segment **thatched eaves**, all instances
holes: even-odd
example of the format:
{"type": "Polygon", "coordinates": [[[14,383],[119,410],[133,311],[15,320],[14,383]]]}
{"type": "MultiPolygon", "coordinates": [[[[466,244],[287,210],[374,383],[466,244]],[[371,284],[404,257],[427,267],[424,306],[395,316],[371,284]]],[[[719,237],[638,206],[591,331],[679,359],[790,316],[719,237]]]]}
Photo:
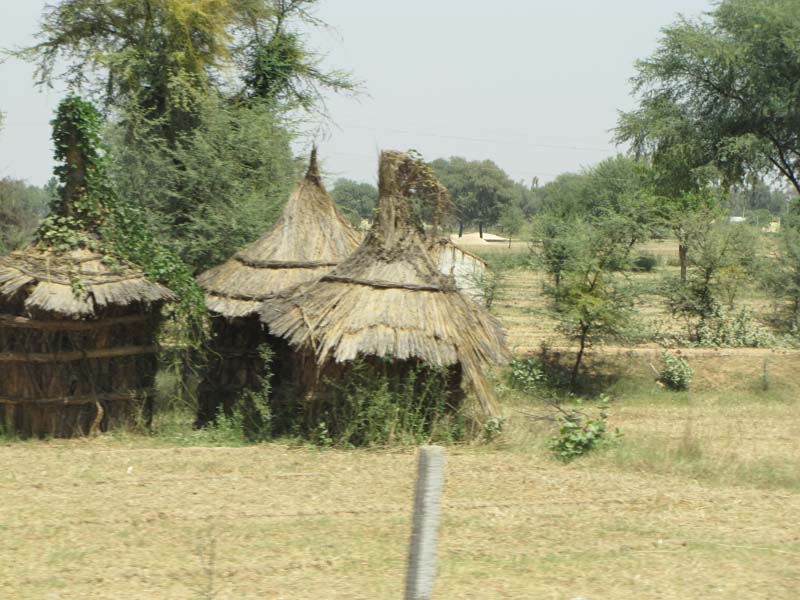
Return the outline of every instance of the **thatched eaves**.
{"type": "Polygon", "coordinates": [[[197,280],[205,291],[208,309],[229,318],[243,317],[256,313],[264,299],[303,283],[317,279],[329,271],[352,253],[360,242],[360,236],[336,207],[335,203],[325,189],[319,174],[315,147],[306,176],[293,191],[280,217],[267,234],[238,253],[228,261],[200,275],[197,280]]]}
{"type": "Polygon", "coordinates": [[[110,307],[123,307],[138,303],[148,305],[165,302],[173,299],[172,293],[163,286],[147,280],[141,271],[106,259],[100,254],[85,248],[78,248],[63,252],[57,252],[35,245],[0,258],[0,298],[6,303],[20,302],[28,314],[45,314],[63,318],[94,318],[110,307]]]}
{"type": "Polygon", "coordinates": [[[284,338],[298,350],[313,353],[320,368],[331,361],[341,363],[368,356],[420,360],[437,367],[459,364],[487,414],[496,413],[495,397],[483,371],[488,364],[505,362],[507,358],[504,332],[496,318],[457,291],[453,278],[441,273],[432,259],[425,236],[412,221],[410,203],[402,194],[405,187],[401,182],[409,157],[398,152],[384,152],[381,157],[380,176],[380,203],[375,222],[365,241],[347,260],[321,279],[264,303],[259,315],[272,334],[284,338]]]}

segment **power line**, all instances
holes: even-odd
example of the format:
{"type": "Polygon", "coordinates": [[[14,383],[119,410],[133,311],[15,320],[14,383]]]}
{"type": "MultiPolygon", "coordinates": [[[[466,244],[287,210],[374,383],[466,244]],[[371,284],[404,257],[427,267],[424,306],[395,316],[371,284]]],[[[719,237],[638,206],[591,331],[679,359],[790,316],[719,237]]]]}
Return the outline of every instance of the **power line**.
{"type": "Polygon", "coordinates": [[[521,140],[517,141],[492,138],[464,136],[457,136],[426,132],[387,128],[378,128],[366,126],[349,124],[341,126],[346,129],[359,129],[377,132],[397,133],[407,135],[413,135],[423,137],[427,137],[484,143],[489,143],[513,145],[524,145],[528,147],[546,149],[554,149],[595,152],[614,152],[609,147],[604,148],[574,145],[532,143],[527,140],[521,140]]]}

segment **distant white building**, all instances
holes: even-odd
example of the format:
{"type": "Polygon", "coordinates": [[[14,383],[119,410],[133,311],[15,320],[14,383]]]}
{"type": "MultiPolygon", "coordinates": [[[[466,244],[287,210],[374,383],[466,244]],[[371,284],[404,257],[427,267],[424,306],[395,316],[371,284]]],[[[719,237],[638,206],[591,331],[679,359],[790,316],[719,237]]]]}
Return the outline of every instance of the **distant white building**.
{"type": "Polygon", "coordinates": [[[449,240],[444,238],[435,241],[431,247],[431,253],[440,271],[446,275],[453,276],[455,280],[457,288],[477,302],[483,304],[484,300],[484,286],[487,275],[487,265],[481,258],[465,250],[449,240]]]}

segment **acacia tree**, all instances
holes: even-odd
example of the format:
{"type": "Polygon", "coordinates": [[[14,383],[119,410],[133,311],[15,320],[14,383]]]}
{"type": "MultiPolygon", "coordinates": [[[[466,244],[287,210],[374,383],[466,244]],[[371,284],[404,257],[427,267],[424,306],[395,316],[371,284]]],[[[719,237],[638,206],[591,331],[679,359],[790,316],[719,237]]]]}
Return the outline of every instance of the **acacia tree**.
{"type": "Polygon", "coordinates": [[[337,92],[353,92],[357,87],[347,72],[340,70],[326,71],[320,67],[321,57],[310,51],[304,44],[299,34],[291,29],[292,20],[314,25],[322,24],[308,12],[319,0],[270,0],[269,18],[263,18],[258,0],[249,0],[251,7],[244,21],[244,43],[235,47],[234,55],[242,73],[243,92],[247,97],[287,103],[311,110],[322,106],[321,90],[329,90],[337,92]]]}
{"type": "Polygon", "coordinates": [[[306,10],[317,0],[63,0],[46,8],[36,44],[16,51],[15,55],[36,64],[37,83],[48,86],[54,79],[60,79],[109,106],[129,110],[133,107],[149,120],[158,122],[164,138],[173,145],[180,135],[196,126],[197,100],[213,88],[223,92],[228,83],[221,76],[228,71],[238,72],[243,82],[239,95],[274,100],[292,100],[308,109],[319,98],[319,89],[347,90],[355,87],[346,74],[336,71],[329,73],[318,67],[318,59],[290,29],[293,18],[313,21],[306,10]],[[57,74],[56,69],[65,62],[67,70],[57,74]]]}
{"type": "Polygon", "coordinates": [[[531,246],[536,261],[550,278],[543,290],[550,299],[553,313],[559,324],[559,330],[579,345],[571,374],[571,386],[575,388],[586,349],[600,340],[622,338],[631,321],[634,296],[623,270],[630,265],[630,257],[636,244],[647,239],[657,221],[654,199],[649,187],[650,175],[646,166],[623,156],[606,160],[581,174],[563,178],[549,189],[546,185],[541,211],[536,220],[536,234],[531,246]]]}
{"type": "Polygon", "coordinates": [[[795,84],[800,78],[800,4],[794,0],[722,0],[705,18],[697,20],[681,18],[673,25],[665,29],[657,50],[652,56],[637,63],[632,86],[640,104],[634,111],[621,114],[618,140],[631,142],[636,150],[652,155],[657,162],[683,154],[683,185],[673,182],[673,191],[691,191],[692,169],[713,164],[727,184],[739,181],[749,173],[773,170],[785,178],[800,192],[800,88],[795,84]]]}
{"type": "Polygon", "coordinates": [[[436,159],[431,165],[438,179],[447,187],[453,200],[456,215],[462,228],[464,224],[477,224],[482,232],[484,227],[498,223],[501,217],[515,202],[524,203],[530,194],[522,184],[514,181],[499,167],[493,161],[469,161],[460,157],[452,157],[448,159],[436,159]]]}
{"type": "MultiPolygon", "coordinates": [[[[556,283],[544,285],[545,295],[549,297],[559,330],[579,345],[571,371],[570,386],[575,389],[586,349],[598,341],[623,337],[632,317],[633,299],[632,291],[617,266],[627,261],[632,247],[630,222],[614,214],[600,220],[592,222],[584,218],[575,219],[559,232],[560,248],[565,250],[556,262],[544,249],[534,251],[545,269],[557,268],[557,272],[550,272],[556,283]]],[[[548,248],[546,243],[541,248],[548,248]]]]}
{"type": "Polygon", "coordinates": [[[359,182],[345,178],[339,178],[334,183],[331,193],[337,205],[345,214],[355,226],[359,226],[362,219],[371,219],[376,206],[378,198],[378,190],[374,185],[364,182],[359,182]]]}
{"type": "Polygon", "coordinates": [[[36,44],[15,53],[37,65],[37,81],[45,86],[57,78],[105,103],[108,121],[105,136],[110,146],[112,182],[120,202],[145,215],[151,229],[197,271],[221,260],[269,226],[285,200],[296,171],[290,145],[296,133],[287,111],[297,106],[312,110],[323,88],[350,89],[353,85],[345,74],[319,69],[317,57],[293,31],[300,22],[318,23],[307,13],[317,0],[63,0],[46,8],[36,44]]]}

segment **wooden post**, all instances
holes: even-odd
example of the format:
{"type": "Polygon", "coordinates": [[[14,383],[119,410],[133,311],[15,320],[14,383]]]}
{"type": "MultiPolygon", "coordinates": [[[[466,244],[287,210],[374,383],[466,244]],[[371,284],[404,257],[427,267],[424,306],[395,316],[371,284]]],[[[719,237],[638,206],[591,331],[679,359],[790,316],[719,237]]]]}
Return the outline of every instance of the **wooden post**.
{"type": "Polygon", "coordinates": [[[444,476],[444,448],[437,446],[424,446],[419,448],[418,471],[414,507],[413,526],[410,544],[405,596],[405,600],[431,600],[436,573],[436,547],[441,508],[441,499],[444,476]]]}

